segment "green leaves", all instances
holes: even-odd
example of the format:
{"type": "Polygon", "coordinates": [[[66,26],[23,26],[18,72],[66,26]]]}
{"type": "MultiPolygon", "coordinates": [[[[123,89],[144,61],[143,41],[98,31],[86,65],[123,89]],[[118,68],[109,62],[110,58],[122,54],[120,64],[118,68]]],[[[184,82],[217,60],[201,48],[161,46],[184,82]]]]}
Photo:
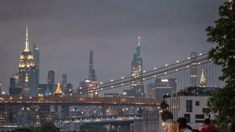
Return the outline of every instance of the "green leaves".
{"type": "Polygon", "coordinates": [[[218,90],[218,92],[213,95],[209,98],[208,104],[210,111],[211,112],[215,114],[215,119],[216,117],[217,124],[223,127],[227,127],[227,124],[232,121],[235,121],[235,65],[235,2],[225,2],[219,9],[218,15],[219,15],[217,20],[215,21],[215,25],[213,26],[209,26],[206,30],[208,38],[207,40],[208,42],[213,44],[213,48],[209,51],[209,58],[213,60],[215,64],[219,65],[222,67],[222,71],[223,73],[220,79],[225,81],[225,86],[222,88],[218,90]]]}

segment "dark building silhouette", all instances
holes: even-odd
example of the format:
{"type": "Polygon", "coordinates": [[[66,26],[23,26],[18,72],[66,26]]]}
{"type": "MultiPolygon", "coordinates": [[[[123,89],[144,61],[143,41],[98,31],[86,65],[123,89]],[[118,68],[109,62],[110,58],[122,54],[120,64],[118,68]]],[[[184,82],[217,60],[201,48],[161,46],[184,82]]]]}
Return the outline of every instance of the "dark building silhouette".
{"type": "Polygon", "coordinates": [[[197,86],[197,56],[198,56],[196,52],[191,52],[191,57],[190,55],[191,60],[190,71],[190,86],[197,86]]]}
{"type": "Polygon", "coordinates": [[[51,70],[49,71],[48,72],[47,81],[49,89],[51,90],[49,91],[54,91],[55,83],[55,71],[51,70]]]}
{"type": "Polygon", "coordinates": [[[40,80],[40,76],[39,78],[40,74],[40,52],[38,46],[39,45],[33,44],[33,53],[34,63],[37,71],[36,80],[37,82],[35,83],[39,84],[40,80]]]}
{"type": "Polygon", "coordinates": [[[63,91],[67,90],[66,89],[67,81],[68,81],[67,74],[65,72],[63,75],[62,73],[61,80],[61,86],[63,91]]]}
{"type": "Polygon", "coordinates": [[[18,74],[14,74],[16,75],[12,75],[14,76],[10,78],[10,81],[9,94],[13,96],[19,96],[21,94],[22,90],[22,89],[18,87],[18,81],[19,79],[18,74]]]}
{"type": "Polygon", "coordinates": [[[96,81],[97,79],[95,72],[95,70],[93,66],[93,50],[90,50],[89,59],[89,75],[88,79],[92,81],[96,81]]]}

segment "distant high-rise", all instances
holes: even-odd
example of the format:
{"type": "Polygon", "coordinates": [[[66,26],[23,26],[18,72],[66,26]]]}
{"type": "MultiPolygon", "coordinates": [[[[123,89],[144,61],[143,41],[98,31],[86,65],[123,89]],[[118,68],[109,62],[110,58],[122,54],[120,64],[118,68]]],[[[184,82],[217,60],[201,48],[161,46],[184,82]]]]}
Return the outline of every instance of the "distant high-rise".
{"type": "Polygon", "coordinates": [[[63,73],[65,74],[62,74],[61,78],[62,80],[62,84],[67,84],[67,74],[63,73]]]}
{"type": "Polygon", "coordinates": [[[38,74],[34,61],[33,55],[29,48],[28,30],[28,26],[26,26],[26,34],[25,47],[24,51],[20,54],[19,59],[19,68],[18,72],[19,76],[19,88],[23,89],[22,90],[22,95],[27,96],[36,96],[37,94],[37,92],[38,84],[36,80],[37,80],[37,75],[35,74],[38,74]]]}
{"type": "Polygon", "coordinates": [[[63,91],[66,91],[67,79],[68,81],[67,76],[67,74],[64,73],[63,75],[62,73],[61,80],[62,78],[61,82],[61,86],[63,91]]]}
{"type": "Polygon", "coordinates": [[[148,91],[148,98],[163,99],[164,96],[167,95],[171,95],[176,92],[177,83],[175,78],[156,78],[155,82],[152,83],[152,82],[148,84],[147,93],[148,91]]]}
{"type": "Polygon", "coordinates": [[[36,69],[38,73],[36,76],[38,78],[36,80],[39,85],[40,80],[39,82],[40,77],[39,79],[40,71],[40,52],[38,46],[39,45],[33,44],[33,54],[34,62],[36,69]]]}
{"type": "Polygon", "coordinates": [[[197,84],[197,56],[198,56],[196,52],[191,52],[191,57],[190,55],[191,60],[190,71],[190,86],[196,86],[197,84]]]}
{"type": "Polygon", "coordinates": [[[47,82],[49,87],[51,91],[54,91],[55,83],[55,71],[51,70],[49,72],[48,70],[47,82]]]}
{"type": "Polygon", "coordinates": [[[65,96],[66,95],[72,96],[73,94],[73,85],[70,81],[68,84],[67,82],[64,92],[65,96]]]}
{"type": "Polygon", "coordinates": [[[145,97],[143,81],[142,79],[138,79],[138,77],[142,76],[143,72],[143,60],[140,53],[140,48],[141,44],[140,40],[140,36],[138,36],[138,39],[134,54],[133,55],[133,60],[131,64],[131,75],[134,79],[131,83],[131,90],[133,90],[132,96],[133,95],[137,98],[141,98],[145,97]]]}
{"type": "Polygon", "coordinates": [[[90,50],[89,59],[89,75],[88,79],[92,81],[96,81],[97,80],[94,67],[93,66],[93,50],[90,50]]]}

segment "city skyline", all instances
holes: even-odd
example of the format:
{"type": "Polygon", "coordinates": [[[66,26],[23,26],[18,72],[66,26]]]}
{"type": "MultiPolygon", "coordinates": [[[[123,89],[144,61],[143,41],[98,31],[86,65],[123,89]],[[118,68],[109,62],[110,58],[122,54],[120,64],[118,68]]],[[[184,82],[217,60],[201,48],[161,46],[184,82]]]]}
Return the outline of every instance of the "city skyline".
{"type": "MultiPolygon", "coordinates": [[[[59,9],[66,2],[60,1],[58,3],[48,2],[42,2],[45,6],[45,11],[51,9],[51,13],[42,12],[40,16],[39,8],[33,2],[25,1],[21,3],[2,2],[0,5],[1,15],[7,18],[2,20],[0,25],[1,29],[0,33],[2,37],[0,41],[1,45],[0,59],[2,63],[1,74],[0,79],[3,83],[5,90],[9,88],[9,79],[13,74],[17,72],[18,55],[23,51],[24,45],[24,29],[26,24],[29,24],[29,35],[31,50],[32,45],[36,43],[39,47],[40,53],[40,83],[46,83],[47,73],[50,69],[56,71],[56,80],[59,81],[60,76],[65,72],[68,76],[68,80],[74,83],[75,88],[81,80],[88,77],[89,51],[93,50],[95,55],[94,58],[94,65],[99,81],[109,81],[109,78],[116,79],[124,75],[130,75],[130,70],[133,50],[136,44],[136,39],[139,34],[142,38],[142,50],[144,70],[149,70],[154,67],[162,66],[166,63],[174,63],[176,59],[183,59],[190,54],[191,51],[202,52],[206,52],[210,46],[206,41],[206,37],[205,28],[213,22],[217,15],[216,12],[222,1],[215,1],[210,0],[206,1],[190,2],[184,1],[180,3],[188,7],[184,10],[179,8],[177,4],[174,6],[174,2],[169,5],[170,11],[180,11],[172,14],[164,9],[160,9],[153,7],[147,10],[147,7],[154,3],[157,7],[156,2],[150,1],[141,6],[148,11],[142,12],[137,10],[143,3],[139,1],[131,3],[127,2],[125,6],[121,6],[124,1],[118,2],[112,2],[102,3],[93,2],[94,6],[89,6],[90,2],[79,1],[78,3],[74,1],[65,4],[66,12],[62,13],[59,9]],[[22,9],[19,16],[15,18],[16,13],[12,11],[7,15],[5,6],[12,10],[16,7],[22,9]],[[72,9],[67,8],[72,4],[79,4],[84,5],[77,10],[82,10],[78,16],[73,14],[76,10],[76,6],[72,6],[72,9]],[[115,22],[116,19],[123,19],[133,14],[140,13],[137,18],[131,17],[126,23],[122,20],[115,22]],[[120,9],[126,9],[131,6],[134,11],[126,14],[120,9]],[[33,14],[39,15],[40,20],[35,21],[33,14]],[[116,17],[108,18],[113,13],[117,13],[116,17]],[[156,19],[155,16],[162,16],[163,18],[156,19]],[[193,11],[185,14],[185,10],[193,11]],[[83,21],[77,18],[87,18],[83,21]],[[112,11],[109,7],[109,5],[114,8],[112,11]],[[208,10],[205,14],[200,12],[208,10]],[[28,9],[32,11],[32,14],[28,12],[28,9]],[[97,15],[94,11],[100,11],[97,15]],[[176,25],[172,24],[176,19],[176,25]],[[86,20],[91,23],[86,24],[86,20]],[[165,26],[163,22],[168,22],[165,26]],[[86,10],[91,12],[84,13],[86,10]],[[90,10],[84,7],[90,7],[90,10]],[[22,7],[28,7],[27,10],[22,7]],[[68,23],[62,23],[68,20],[68,23]],[[35,9],[29,8],[30,7],[35,7],[35,9]],[[104,5],[104,9],[100,8],[104,5]],[[107,13],[110,9],[111,13],[107,13]],[[92,13],[96,14],[97,18],[92,13]],[[61,22],[56,21],[61,19],[61,22]],[[103,20],[106,23],[102,24],[103,20]],[[186,51],[183,54],[182,50],[186,51]],[[75,22],[82,22],[77,24],[75,22]],[[138,22],[135,20],[141,20],[138,22]],[[176,51],[171,51],[173,49],[176,51]]],[[[160,1],[158,6],[169,3],[160,1]]]]}

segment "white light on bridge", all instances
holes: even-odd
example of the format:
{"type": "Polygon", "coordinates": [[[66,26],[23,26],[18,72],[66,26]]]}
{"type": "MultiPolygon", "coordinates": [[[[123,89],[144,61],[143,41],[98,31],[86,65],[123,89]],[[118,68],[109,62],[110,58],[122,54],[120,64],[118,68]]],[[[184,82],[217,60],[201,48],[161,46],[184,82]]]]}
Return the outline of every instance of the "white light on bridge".
{"type": "Polygon", "coordinates": [[[158,69],[156,68],[158,67],[154,67],[154,70],[158,69]]]}
{"type": "Polygon", "coordinates": [[[122,83],[121,85],[123,86],[125,84],[122,83]]]}
{"type": "Polygon", "coordinates": [[[111,86],[112,89],[114,86],[111,86]]]}
{"type": "Polygon", "coordinates": [[[154,78],[156,78],[156,75],[154,75],[154,78]]]}
{"type": "Polygon", "coordinates": [[[199,53],[199,56],[203,55],[201,54],[203,53],[199,53]]]}
{"type": "Polygon", "coordinates": [[[190,57],[186,58],[189,59],[190,59],[190,57]]]}
{"type": "Polygon", "coordinates": [[[189,65],[187,65],[186,68],[189,68],[189,65]]]}
{"type": "Polygon", "coordinates": [[[176,63],[179,63],[179,60],[177,60],[176,63]]]}
{"type": "Polygon", "coordinates": [[[175,71],[178,71],[178,69],[175,69],[175,71]]]}
{"type": "Polygon", "coordinates": [[[168,64],[165,64],[165,66],[168,66],[168,64]]]}
{"type": "Polygon", "coordinates": [[[163,73],[166,75],[167,73],[168,72],[163,73]]]}
{"type": "Polygon", "coordinates": [[[143,73],[147,72],[145,71],[144,69],[143,73]]]}
{"type": "Polygon", "coordinates": [[[100,82],[100,84],[103,84],[103,82],[100,82]]]}
{"type": "Polygon", "coordinates": [[[121,79],[124,79],[126,77],[122,76],[121,79]]]}
{"type": "Polygon", "coordinates": [[[111,83],[112,82],[115,80],[111,79],[111,83]]]}

